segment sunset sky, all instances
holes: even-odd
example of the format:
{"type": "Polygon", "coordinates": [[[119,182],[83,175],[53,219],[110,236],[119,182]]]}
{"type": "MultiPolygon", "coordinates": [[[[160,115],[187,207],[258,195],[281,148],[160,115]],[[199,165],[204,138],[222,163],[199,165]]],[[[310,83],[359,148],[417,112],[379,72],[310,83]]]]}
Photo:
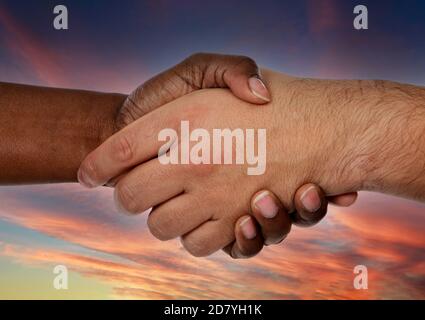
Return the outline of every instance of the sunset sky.
{"type": "MultiPolygon", "coordinates": [[[[111,189],[87,191],[76,184],[35,186],[0,187],[0,299],[32,298],[47,299],[275,299],[425,299],[425,204],[373,193],[361,193],[357,204],[347,209],[331,207],[328,216],[318,226],[308,229],[295,228],[283,244],[265,249],[257,258],[236,262],[220,252],[208,258],[193,258],[183,250],[178,240],[163,243],[153,238],[146,227],[146,216],[130,217],[119,215],[114,208],[111,189]],[[70,269],[69,290],[59,291],[53,288],[53,268],[57,265],[65,265],[70,269]],[[353,289],[353,267],[364,264],[369,270],[369,289],[361,291],[353,289]]],[[[0,81],[127,93],[145,80],[193,53],[201,51],[249,55],[261,65],[290,74],[309,77],[386,79],[425,85],[425,1],[360,1],[369,7],[369,31],[353,30],[353,8],[359,1],[317,0],[293,1],[177,1],[152,0],[148,1],[24,1],[0,0],[0,81]],[[53,30],[53,9],[58,3],[68,6],[70,31],[53,30]]]]}

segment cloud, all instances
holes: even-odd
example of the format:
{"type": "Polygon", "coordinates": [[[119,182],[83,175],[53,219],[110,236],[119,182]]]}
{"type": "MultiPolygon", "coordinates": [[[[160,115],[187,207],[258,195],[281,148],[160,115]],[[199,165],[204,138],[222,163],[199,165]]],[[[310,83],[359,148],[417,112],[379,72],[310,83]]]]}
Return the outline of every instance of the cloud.
{"type": "Polygon", "coordinates": [[[110,284],[113,289],[113,297],[134,298],[228,299],[351,298],[424,298],[423,245],[423,206],[401,199],[365,194],[358,205],[348,210],[333,209],[325,221],[317,227],[309,229],[295,229],[283,246],[269,247],[259,257],[246,261],[233,261],[220,253],[206,259],[196,259],[184,252],[177,241],[161,243],[150,236],[145,225],[145,217],[135,218],[120,216],[113,210],[110,190],[89,193],[71,184],[53,188],[46,186],[8,189],[0,190],[0,200],[4,205],[0,218],[19,225],[107,255],[101,258],[43,247],[22,248],[4,241],[1,254],[25,264],[41,265],[61,261],[80,274],[110,284]],[[358,264],[363,264],[369,267],[370,290],[365,291],[353,290],[353,267],[358,264]]]}
{"type": "Polygon", "coordinates": [[[65,42],[58,44],[53,40],[46,42],[36,33],[32,32],[26,24],[19,20],[4,6],[0,5],[0,45],[4,47],[10,56],[8,61],[4,61],[8,70],[7,74],[8,78],[2,81],[19,81],[31,79],[34,84],[55,87],[78,88],[110,92],[128,93],[149,78],[142,63],[143,59],[137,55],[137,60],[128,58],[128,53],[120,59],[115,56],[107,58],[100,55],[96,50],[96,46],[87,40],[81,39],[73,41],[71,37],[65,42]],[[11,66],[15,66],[15,72],[11,71],[11,66]]]}
{"type": "Polygon", "coordinates": [[[1,34],[0,41],[1,39],[4,45],[15,57],[20,59],[28,68],[34,72],[38,79],[40,81],[44,84],[58,86],[66,86],[68,82],[63,75],[64,73],[60,63],[59,62],[56,57],[57,55],[44,44],[43,44],[22,24],[11,15],[4,6],[0,6],[0,26],[5,30],[1,34]]]}
{"type": "Polygon", "coordinates": [[[344,24],[341,18],[340,6],[337,0],[323,0],[319,1],[313,0],[308,0],[307,2],[308,24],[310,33],[319,38],[327,34],[331,30],[336,30],[344,24]]]}

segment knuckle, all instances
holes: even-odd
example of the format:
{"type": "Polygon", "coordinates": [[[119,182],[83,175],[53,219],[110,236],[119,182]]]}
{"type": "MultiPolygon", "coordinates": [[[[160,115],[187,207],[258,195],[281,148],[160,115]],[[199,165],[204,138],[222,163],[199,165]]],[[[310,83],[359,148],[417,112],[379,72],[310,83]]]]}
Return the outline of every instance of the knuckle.
{"type": "Polygon", "coordinates": [[[199,89],[203,87],[204,83],[205,75],[209,65],[210,59],[209,55],[204,53],[197,53],[192,55],[183,61],[176,69],[176,71],[179,76],[186,84],[190,86],[190,89],[199,89]]]}
{"type": "Polygon", "coordinates": [[[281,234],[283,235],[272,237],[266,238],[264,241],[264,245],[266,246],[277,245],[281,243],[286,239],[288,234],[281,234]]]}
{"type": "Polygon", "coordinates": [[[183,246],[192,256],[197,257],[204,257],[209,255],[210,251],[206,242],[201,239],[189,236],[187,237],[183,237],[181,242],[183,246]]]}
{"type": "Polygon", "coordinates": [[[249,258],[254,256],[258,254],[262,249],[262,244],[261,246],[258,244],[254,245],[250,245],[246,244],[244,245],[240,245],[240,253],[241,257],[245,258],[249,258]]]}
{"type": "Polygon", "coordinates": [[[237,252],[231,252],[232,253],[228,256],[232,257],[230,258],[234,260],[239,260],[243,259],[242,255],[237,252]]]}
{"type": "Polygon", "coordinates": [[[186,169],[188,170],[186,171],[188,175],[193,175],[194,177],[203,178],[210,178],[218,169],[219,171],[219,166],[212,164],[205,164],[201,163],[203,164],[189,164],[186,169]]]}
{"type": "Polygon", "coordinates": [[[251,58],[247,56],[239,56],[238,59],[238,64],[242,66],[247,67],[247,68],[255,70],[257,73],[258,68],[257,63],[251,58]]]}
{"type": "Polygon", "coordinates": [[[246,56],[240,56],[239,58],[241,62],[245,63],[246,64],[255,65],[255,66],[257,65],[255,61],[250,57],[246,56]]]}
{"type": "Polygon", "coordinates": [[[155,214],[150,214],[147,221],[148,228],[154,237],[161,241],[165,241],[173,239],[172,238],[172,237],[169,233],[165,231],[164,224],[159,220],[155,214]]]}
{"type": "Polygon", "coordinates": [[[127,212],[131,214],[135,214],[139,212],[138,207],[134,193],[132,189],[128,185],[124,184],[118,184],[116,187],[115,191],[116,195],[116,199],[115,200],[117,201],[119,206],[127,212]]]}
{"type": "Polygon", "coordinates": [[[136,120],[136,116],[135,118],[132,111],[134,108],[132,102],[131,102],[128,97],[124,102],[124,103],[116,117],[116,123],[117,127],[119,130],[123,128],[131,123],[136,120]]]}
{"type": "Polygon", "coordinates": [[[115,158],[120,161],[123,161],[128,162],[132,160],[134,156],[134,145],[133,141],[135,141],[127,134],[122,134],[124,135],[120,135],[113,140],[112,145],[112,153],[115,158]]]}
{"type": "Polygon", "coordinates": [[[202,60],[209,56],[209,54],[202,52],[196,52],[188,57],[185,61],[188,62],[197,62],[202,60]]]}
{"type": "Polygon", "coordinates": [[[138,118],[142,116],[151,111],[152,106],[156,106],[156,99],[157,95],[155,93],[159,92],[168,86],[162,86],[160,81],[156,79],[152,79],[147,81],[135,89],[130,96],[131,100],[132,100],[133,110],[134,115],[138,118]]]}
{"type": "Polygon", "coordinates": [[[140,85],[131,93],[129,97],[137,104],[137,101],[142,97],[145,90],[145,84],[141,84],[143,85],[140,85]]]}
{"type": "Polygon", "coordinates": [[[327,212],[327,206],[322,206],[320,209],[313,213],[302,210],[301,213],[302,218],[307,226],[312,226],[317,224],[326,216],[327,212]]]}
{"type": "Polygon", "coordinates": [[[288,222],[287,223],[285,219],[280,221],[276,221],[276,223],[270,223],[266,225],[261,227],[262,234],[265,241],[273,243],[273,241],[279,240],[289,234],[292,228],[292,223],[288,222]]]}

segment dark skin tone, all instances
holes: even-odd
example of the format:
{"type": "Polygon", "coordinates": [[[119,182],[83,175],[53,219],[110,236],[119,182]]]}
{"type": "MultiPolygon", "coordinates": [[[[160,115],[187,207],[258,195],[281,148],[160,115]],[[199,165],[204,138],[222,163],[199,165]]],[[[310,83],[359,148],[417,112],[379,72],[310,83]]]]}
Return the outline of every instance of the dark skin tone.
{"type": "Polygon", "coordinates": [[[78,168],[85,155],[116,131],[115,126],[115,118],[126,97],[125,95],[97,93],[93,92],[46,88],[4,83],[0,83],[0,134],[1,138],[0,161],[2,172],[0,179],[0,184],[22,184],[43,183],[76,182],[78,168]]]}
{"type": "MultiPolygon", "coordinates": [[[[0,177],[0,184],[22,184],[76,182],[78,169],[84,157],[117,131],[138,118],[164,104],[195,90],[204,88],[229,87],[236,96],[248,102],[263,105],[269,99],[268,92],[259,87],[255,78],[260,79],[257,64],[247,57],[198,54],[187,59],[175,67],[153,78],[137,89],[128,98],[126,95],[73,90],[44,88],[5,83],[0,83],[0,163],[2,170],[0,177]],[[249,78],[254,78],[254,87],[258,92],[249,87],[249,78]]],[[[236,242],[224,250],[235,258],[249,257],[257,254],[265,244],[278,243],[286,237],[290,229],[291,220],[277,198],[271,194],[273,200],[279,208],[278,214],[272,219],[264,219],[256,206],[252,205],[253,223],[258,235],[253,239],[247,239],[243,236],[239,223],[235,226],[236,242]]],[[[324,194],[316,185],[305,185],[299,189],[296,195],[297,212],[291,216],[294,222],[304,226],[313,225],[322,219],[326,212],[327,204],[324,194]],[[322,205],[318,211],[312,214],[305,209],[300,200],[303,192],[311,186],[315,188],[320,197],[322,205]]],[[[357,198],[355,193],[328,199],[339,205],[349,205],[357,198]]]]}

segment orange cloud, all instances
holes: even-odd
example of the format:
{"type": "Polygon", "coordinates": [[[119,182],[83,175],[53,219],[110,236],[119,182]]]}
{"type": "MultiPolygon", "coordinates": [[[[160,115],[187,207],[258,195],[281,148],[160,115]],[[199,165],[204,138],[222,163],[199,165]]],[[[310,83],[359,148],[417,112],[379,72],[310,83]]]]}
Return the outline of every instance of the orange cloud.
{"type": "Polygon", "coordinates": [[[295,229],[284,245],[267,248],[259,257],[246,261],[234,261],[220,253],[206,259],[196,259],[184,252],[177,241],[163,243],[151,238],[146,229],[144,216],[139,219],[119,216],[111,208],[110,191],[92,192],[82,192],[78,187],[66,186],[61,188],[42,187],[29,189],[35,192],[32,197],[14,190],[0,198],[5,205],[6,210],[0,212],[0,218],[17,224],[111,256],[101,259],[68,252],[54,251],[48,248],[23,248],[3,243],[1,254],[26,264],[42,265],[59,261],[67,265],[74,271],[110,284],[114,289],[113,297],[133,298],[230,299],[298,299],[302,298],[319,299],[424,298],[423,277],[423,230],[420,226],[424,225],[423,207],[412,202],[376,195],[365,195],[358,205],[348,210],[332,209],[326,221],[312,229],[295,229]],[[368,266],[370,287],[368,291],[358,291],[353,288],[353,269],[358,263],[368,266]],[[45,196],[59,198],[62,210],[53,207],[41,210],[38,202],[45,196]],[[66,198],[83,205],[75,208],[65,202],[66,198]],[[406,216],[399,217],[403,212],[408,212],[407,220],[414,222],[405,222],[406,216]],[[389,212],[387,201],[394,210],[389,212]],[[12,194],[18,195],[18,199],[13,199],[12,194]],[[117,262],[114,256],[122,259],[117,262]]]}

